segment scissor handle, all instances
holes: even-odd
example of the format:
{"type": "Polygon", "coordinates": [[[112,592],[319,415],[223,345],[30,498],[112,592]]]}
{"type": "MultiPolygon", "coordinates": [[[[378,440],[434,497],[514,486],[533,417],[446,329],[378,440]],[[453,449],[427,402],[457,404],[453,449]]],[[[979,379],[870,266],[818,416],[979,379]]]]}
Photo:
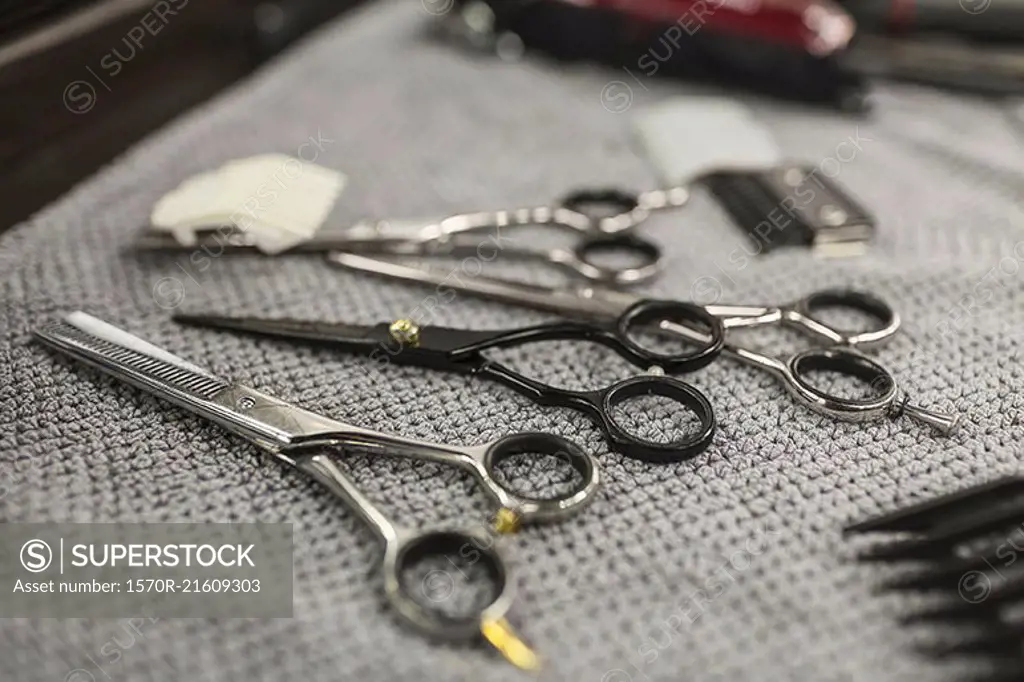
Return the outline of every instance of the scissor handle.
{"type": "Polygon", "coordinates": [[[831,289],[815,292],[795,303],[791,308],[797,315],[795,320],[807,328],[813,333],[837,345],[867,347],[888,339],[899,329],[901,322],[899,315],[887,302],[869,293],[847,289],[831,289]],[[848,308],[867,315],[878,323],[871,328],[862,331],[838,329],[823,322],[815,316],[815,311],[828,307],[848,308]]]}
{"type": "Polygon", "coordinates": [[[705,396],[692,386],[672,377],[661,375],[645,375],[632,377],[596,391],[579,391],[555,387],[535,380],[499,363],[487,363],[479,372],[504,383],[542,405],[573,409],[588,415],[595,421],[612,443],[614,450],[628,457],[649,462],[673,462],[688,459],[700,453],[709,445],[716,425],[713,409],[705,396]],[[614,416],[615,408],[630,399],[650,395],[658,395],[672,400],[697,416],[700,426],[696,433],[670,442],[663,442],[638,438],[623,427],[614,416]]]}
{"type": "Polygon", "coordinates": [[[661,247],[648,240],[625,233],[618,233],[583,238],[573,249],[564,252],[556,251],[553,259],[560,264],[574,270],[581,276],[589,280],[612,286],[622,286],[642,283],[655,277],[660,271],[660,266],[663,255],[661,247]],[[598,258],[602,255],[615,253],[630,257],[637,264],[620,267],[603,265],[598,258]]]}
{"type": "Polygon", "coordinates": [[[712,406],[704,394],[691,385],[677,379],[665,376],[648,375],[634,377],[618,382],[592,395],[601,404],[597,414],[607,435],[617,451],[630,458],[653,463],[669,463],[690,459],[701,453],[711,444],[716,426],[716,421],[712,406]],[[654,395],[667,398],[684,407],[698,418],[699,426],[695,432],[677,440],[662,442],[638,437],[623,427],[615,417],[615,409],[630,399],[654,395]]]}
{"type": "Polygon", "coordinates": [[[620,233],[631,229],[646,219],[650,210],[640,205],[640,195],[615,188],[588,188],[574,191],[563,197],[559,203],[561,208],[571,211],[586,219],[583,224],[589,225],[589,231],[611,234],[620,233]]]}
{"type": "Polygon", "coordinates": [[[640,360],[650,366],[659,366],[670,374],[696,371],[705,367],[719,356],[725,341],[725,328],[720,318],[710,313],[704,307],[684,302],[668,300],[644,299],[626,309],[618,319],[616,335],[627,351],[635,357],[633,361],[640,360]],[[656,327],[664,321],[679,323],[691,328],[694,323],[701,327],[707,340],[690,352],[678,352],[666,353],[648,348],[634,340],[632,332],[648,327],[656,327]]]}
{"type": "MultiPolygon", "coordinates": [[[[449,361],[465,362],[490,349],[514,347],[533,342],[576,339],[595,342],[610,348],[638,368],[645,369],[656,366],[671,374],[695,371],[704,367],[714,360],[723,348],[725,333],[721,320],[702,307],[683,302],[643,299],[625,310],[615,322],[613,327],[580,322],[554,322],[511,330],[481,331],[460,330],[436,327],[423,329],[419,347],[447,353],[449,361]],[[664,352],[646,347],[632,337],[633,332],[652,328],[652,334],[664,320],[702,327],[706,330],[695,350],[688,352],[664,352]]],[[[513,373],[507,370],[502,377],[505,381],[512,379],[513,373]]],[[[494,365],[481,358],[483,364],[494,365]]]]}
{"type": "Polygon", "coordinates": [[[450,640],[467,640],[481,637],[481,623],[501,619],[511,606],[514,599],[514,584],[510,577],[506,563],[496,546],[495,540],[482,529],[455,529],[439,528],[416,534],[401,535],[388,542],[385,551],[383,571],[387,598],[402,617],[416,629],[431,637],[450,640]],[[454,615],[442,610],[445,601],[452,597],[452,591],[444,590],[445,582],[437,594],[427,594],[426,579],[411,586],[402,578],[418,563],[432,556],[449,557],[444,565],[451,568],[432,572],[434,578],[451,580],[451,588],[454,589],[455,579],[454,575],[444,575],[446,570],[457,572],[455,560],[460,560],[484,568],[495,589],[488,603],[467,613],[454,615]]]}
{"type": "Polygon", "coordinates": [[[538,432],[530,432],[506,436],[490,444],[484,452],[482,462],[488,478],[485,483],[496,495],[501,503],[512,510],[521,519],[531,521],[544,521],[561,519],[577,511],[583,506],[590,503],[599,484],[599,471],[596,460],[573,442],[554,434],[538,432]],[[581,482],[571,490],[550,498],[540,498],[524,495],[501,483],[496,468],[503,461],[513,456],[522,454],[553,456],[568,463],[580,476],[581,482]]]}
{"type": "Polygon", "coordinates": [[[785,364],[792,378],[791,390],[807,404],[819,412],[847,421],[867,421],[898,414],[899,408],[896,404],[898,392],[894,377],[883,367],[873,360],[857,352],[841,348],[811,349],[790,357],[785,364]],[[808,375],[816,371],[830,371],[857,379],[869,386],[873,393],[872,397],[856,399],[831,394],[818,388],[809,380],[808,375]]]}

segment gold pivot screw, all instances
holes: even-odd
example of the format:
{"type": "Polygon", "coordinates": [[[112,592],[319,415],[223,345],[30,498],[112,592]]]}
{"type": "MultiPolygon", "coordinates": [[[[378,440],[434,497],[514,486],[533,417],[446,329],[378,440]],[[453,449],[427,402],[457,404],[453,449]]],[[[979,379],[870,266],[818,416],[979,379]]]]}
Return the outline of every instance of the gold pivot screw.
{"type": "Polygon", "coordinates": [[[504,506],[496,512],[493,521],[493,526],[496,532],[500,534],[512,534],[519,530],[521,523],[521,516],[515,511],[504,506]]]}
{"type": "Polygon", "coordinates": [[[419,343],[420,328],[415,323],[408,319],[403,318],[393,321],[389,328],[390,335],[397,341],[405,345],[416,347],[419,343]]]}

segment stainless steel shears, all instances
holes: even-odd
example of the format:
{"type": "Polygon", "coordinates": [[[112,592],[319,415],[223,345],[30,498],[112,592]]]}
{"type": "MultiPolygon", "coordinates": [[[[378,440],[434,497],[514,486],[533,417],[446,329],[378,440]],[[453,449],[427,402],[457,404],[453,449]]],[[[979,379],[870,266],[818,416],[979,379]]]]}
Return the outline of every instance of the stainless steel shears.
{"type": "MultiPolygon", "coordinates": [[[[582,279],[617,286],[639,283],[658,275],[662,254],[659,246],[634,234],[633,229],[647,218],[653,210],[684,205],[689,195],[684,186],[634,193],[611,189],[590,189],[573,192],[551,205],[459,214],[441,218],[389,220],[364,220],[350,226],[325,226],[308,240],[291,249],[289,253],[328,253],[334,251],[387,255],[467,257],[479,254],[481,248],[492,250],[504,257],[544,261],[555,265],[582,279]],[[525,226],[537,226],[571,232],[577,239],[572,247],[544,248],[526,247],[510,236],[505,238],[512,244],[480,245],[483,236],[525,226]],[[603,262],[600,256],[613,251],[625,257],[629,265],[613,266],[603,262]]],[[[149,230],[143,233],[135,246],[147,250],[204,250],[216,256],[226,252],[257,252],[255,236],[236,226],[224,226],[198,231],[196,245],[184,246],[168,233],[149,230]]]]}
{"type": "MultiPolygon", "coordinates": [[[[704,310],[719,319],[725,329],[777,325],[792,327],[820,341],[825,345],[785,357],[777,357],[727,342],[722,347],[723,354],[775,375],[797,399],[811,409],[848,422],[909,416],[929,424],[942,432],[951,432],[958,424],[958,416],[925,409],[911,403],[898,387],[894,376],[879,363],[852,349],[880,344],[896,333],[900,326],[900,317],[888,304],[871,294],[848,290],[826,290],[814,293],[792,304],[780,306],[746,306],[718,305],[704,306],[704,310]],[[857,399],[834,395],[815,386],[808,375],[824,369],[868,383],[874,392],[871,398],[857,399]],[[833,306],[850,308],[866,314],[877,322],[873,328],[862,331],[843,330],[826,323],[814,311],[833,306]]],[[[351,254],[335,253],[327,257],[332,263],[355,270],[441,287],[545,311],[572,318],[608,320],[643,298],[636,294],[591,286],[568,288],[545,287],[488,276],[451,278],[444,270],[351,254]]],[[[692,320],[663,319],[659,324],[660,330],[702,345],[710,342],[711,336],[692,327],[692,320]]]]}
{"type": "Polygon", "coordinates": [[[304,442],[310,423],[315,423],[321,440],[328,435],[332,444],[370,451],[377,455],[418,459],[456,466],[468,471],[501,508],[512,513],[516,523],[558,520],[572,514],[591,502],[599,484],[599,469],[595,459],[572,442],[554,434],[530,432],[509,435],[492,442],[473,446],[438,444],[406,438],[336,421],[212,375],[204,370],[84,313],[74,313],[66,322],[37,334],[42,340],[52,343],[57,332],[78,344],[59,348],[121,379],[139,386],[193,412],[209,417],[225,428],[279,454],[288,452],[296,439],[304,442]],[[529,453],[554,456],[568,462],[581,478],[574,488],[549,498],[534,498],[523,495],[503,483],[496,473],[498,464],[512,456],[529,453]],[[124,340],[125,344],[140,343],[152,357],[115,346],[108,337],[124,340]],[[278,440],[268,443],[262,434],[268,429],[278,440]],[[204,390],[193,392],[186,391],[194,383],[204,390]]]}
{"type": "Polygon", "coordinates": [[[467,639],[483,636],[518,666],[534,667],[533,653],[517,639],[505,616],[513,601],[513,582],[495,542],[480,524],[461,528],[440,527],[417,532],[397,525],[368,500],[336,463],[334,450],[355,445],[386,454],[389,450],[468,468],[516,520],[559,518],[589,502],[599,480],[592,461],[573,444],[552,434],[516,434],[485,445],[466,447],[438,446],[373,431],[340,422],[224,379],[85,313],[79,312],[36,331],[35,336],[46,345],[213,422],[252,443],[280,461],[312,477],[349,505],[372,529],[384,547],[383,577],[386,597],[406,622],[428,635],[451,639],[467,639]],[[456,556],[467,547],[474,548],[497,587],[489,604],[467,615],[451,615],[421,603],[403,582],[401,574],[426,556],[456,556]],[[584,478],[584,486],[567,498],[559,501],[518,499],[491,479],[490,469],[497,460],[522,452],[571,453],[584,478]]]}

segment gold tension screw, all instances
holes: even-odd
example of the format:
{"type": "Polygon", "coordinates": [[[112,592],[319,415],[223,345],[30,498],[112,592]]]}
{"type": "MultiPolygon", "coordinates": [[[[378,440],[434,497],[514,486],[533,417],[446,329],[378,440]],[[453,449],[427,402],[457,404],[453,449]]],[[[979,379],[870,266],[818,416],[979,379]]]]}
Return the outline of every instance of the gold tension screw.
{"type": "Polygon", "coordinates": [[[510,534],[518,531],[521,524],[521,518],[517,512],[509,508],[503,507],[496,512],[493,522],[494,529],[500,534],[510,534]]]}
{"type": "Polygon", "coordinates": [[[408,319],[403,318],[393,321],[389,327],[389,332],[393,339],[405,345],[416,347],[419,343],[420,328],[415,323],[408,319]]]}

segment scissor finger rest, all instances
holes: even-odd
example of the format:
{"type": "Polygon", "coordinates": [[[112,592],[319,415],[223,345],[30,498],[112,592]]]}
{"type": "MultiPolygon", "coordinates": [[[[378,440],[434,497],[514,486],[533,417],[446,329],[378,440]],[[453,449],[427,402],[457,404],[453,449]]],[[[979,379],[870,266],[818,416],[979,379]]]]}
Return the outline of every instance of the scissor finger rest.
{"type": "Polygon", "coordinates": [[[560,519],[579,510],[583,506],[590,503],[599,484],[599,470],[593,458],[572,442],[550,433],[533,432],[509,435],[490,444],[483,453],[483,463],[488,487],[504,507],[513,512],[516,521],[523,518],[540,521],[560,519]],[[569,491],[547,498],[534,497],[518,493],[501,482],[497,472],[498,465],[509,458],[522,454],[549,456],[568,463],[580,476],[580,482],[569,491]]]}
{"type": "Polygon", "coordinates": [[[898,389],[894,377],[883,367],[873,360],[856,352],[841,348],[813,349],[794,355],[786,361],[786,366],[792,381],[786,383],[793,393],[819,412],[847,421],[867,421],[884,417],[897,418],[904,414],[928,423],[941,431],[948,432],[955,428],[958,421],[957,417],[927,410],[911,404],[898,389]],[[833,372],[855,378],[869,385],[874,395],[867,398],[848,398],[831,394],[818,388],[809,380],[808,374],[820,371],[833,372]]]}

